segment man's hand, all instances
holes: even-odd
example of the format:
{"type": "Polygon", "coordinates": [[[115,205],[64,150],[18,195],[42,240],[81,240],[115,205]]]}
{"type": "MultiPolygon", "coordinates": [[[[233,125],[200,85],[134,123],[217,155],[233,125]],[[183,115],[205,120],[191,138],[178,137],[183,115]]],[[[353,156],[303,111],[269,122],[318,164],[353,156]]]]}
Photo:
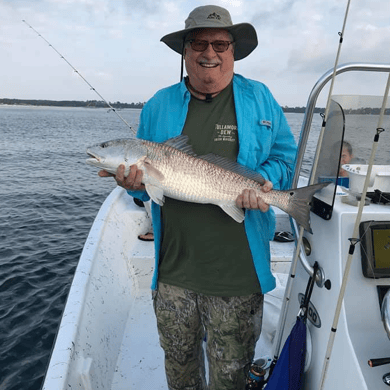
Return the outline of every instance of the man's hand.
{"type": "Polygon", "coordinates": [[[118,168],[115,175],[103,170],[99,171],[98,174],[101,177],[114,177],[117,183],[117,185],[122,187],[128,190],[136,191],[145,190],[145,186],[141,183],[143,175],[143,171],[138,169],[136,165],[132,165],[130,168],[130,171],[127,177],[124,177],[125,167],[122,163],[118,168]]]}
{"type": "MultiPolygon", "coordinates": [[[[252,189],[245,189],[242,194],[237,197],[236,201],[236,205],[241,208],[252,209],[259,209],[263,212],[267,212],[270,206],[266,203],[259,197],[256,197],[256,192],[252,189]]],[[[261,188],[264,193],[266,193],[272,190],[273,186],[272,182],[267,180],[261,188]]]]}

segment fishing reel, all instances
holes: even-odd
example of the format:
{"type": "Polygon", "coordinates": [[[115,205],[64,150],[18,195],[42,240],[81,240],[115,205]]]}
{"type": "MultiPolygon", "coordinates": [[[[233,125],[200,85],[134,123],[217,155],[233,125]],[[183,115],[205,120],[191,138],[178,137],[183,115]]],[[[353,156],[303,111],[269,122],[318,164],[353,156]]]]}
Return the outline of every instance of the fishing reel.
{"type": "Polygon", "coordinates": [[[270,364],[268,360],[261,358],[256,360],[251,364],[248,375],[247,383],[245,389],[246,390],[258,389],[259,390],[263,388],[266,383],[265,377],[270,364]]]}

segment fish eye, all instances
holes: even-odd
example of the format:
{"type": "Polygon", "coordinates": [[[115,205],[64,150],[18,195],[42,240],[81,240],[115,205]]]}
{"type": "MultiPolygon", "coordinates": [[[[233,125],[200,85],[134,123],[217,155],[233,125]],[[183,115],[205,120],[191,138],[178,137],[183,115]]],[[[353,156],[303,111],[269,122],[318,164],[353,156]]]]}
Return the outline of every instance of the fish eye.
{"type": "Polygon", "coordinates": [[[100,145],[102,146],[100,147],[104,148],[108,145],[105,143],[104,143],[100,145]]]}

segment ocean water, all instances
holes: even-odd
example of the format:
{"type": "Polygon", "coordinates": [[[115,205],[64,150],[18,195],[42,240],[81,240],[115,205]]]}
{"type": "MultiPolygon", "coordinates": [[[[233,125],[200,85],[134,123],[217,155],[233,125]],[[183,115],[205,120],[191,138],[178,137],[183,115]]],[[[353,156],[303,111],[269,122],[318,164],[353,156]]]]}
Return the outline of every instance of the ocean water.
{"type": "MultiPolygon", "coordinates": [[[[103,109],[4,106],[0,106],[0,125],[1,131],[0,146],[0,307],[0,390],[37,390],[41,388],[66,299],[83,245],[100,206],[116,184],[112,178],[98,178],[97,169],[85,164],[87,146],[111,139],[130,136],[130,131],[113,113],[103,109]]],[[[140,111],[129,109],[118,111],[131,126],[137,127],[140,111]]],[[[288,113],[287,118],[297,139],[304,115],[288,113]]],[[[320,127],[321,119],[318,114],[315,118],[315,126],[320,127]]],[[[314,152],[315,139],[308,147],[314,152]]],[[[309,157],[304,168],[308,172],[309,157]]]]}
{"type": "MultiPolygon", "coordinates": [[[[55,336],[73,276],[83,245],[98,209],[115,184],[112,178],[98,178],[96,169],[85,164],[87,146],[101,141],[130,136],[130,131],[115,114],[104,109],[96,109],[0,106],[0,123],[1,133],[0,146],[0,355],[0,390],[36,390],[41,388],[55,336]]],[[[129,124],[137,127],[140,110],[127,110],[119,111],[129,124]]]]}

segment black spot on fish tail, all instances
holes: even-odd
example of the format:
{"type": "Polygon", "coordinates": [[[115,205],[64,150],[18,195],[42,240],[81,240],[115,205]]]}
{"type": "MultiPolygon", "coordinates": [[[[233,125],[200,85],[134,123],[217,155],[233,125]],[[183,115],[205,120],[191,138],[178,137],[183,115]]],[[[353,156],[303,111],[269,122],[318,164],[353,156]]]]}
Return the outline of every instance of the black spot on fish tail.
{"type": "Polygon", "coordinates": [[[314,194],[329,184],[329,182],[326,182],[290,190],[286,191],[289,196],[289,200],[288,204],[285,209],[281,207],[284,211],[288,213],[291,217],[295,219],[297,223],[310,233],[312,233],[312,230],[310,226],[310,216],[311,202],[314,194]]]}

